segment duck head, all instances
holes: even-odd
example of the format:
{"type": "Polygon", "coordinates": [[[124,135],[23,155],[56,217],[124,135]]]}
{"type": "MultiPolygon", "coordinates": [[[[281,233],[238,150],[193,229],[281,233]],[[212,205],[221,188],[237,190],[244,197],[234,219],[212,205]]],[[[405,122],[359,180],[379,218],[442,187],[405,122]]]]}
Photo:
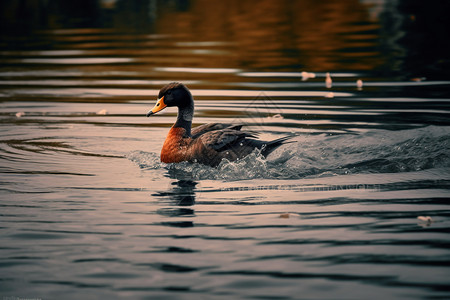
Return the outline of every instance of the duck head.
{"type": "Polygon", "coordinates": [[[167,107],[177,106],[185,119],[192,119],[193,105],[193,99],[191,94],[187,87],[181,83],[176,82],[172,82],[162,88],[159,93],[157,102],[153,108],[147,113],[147,117],[148,117],[162,110],[167,107]]]}

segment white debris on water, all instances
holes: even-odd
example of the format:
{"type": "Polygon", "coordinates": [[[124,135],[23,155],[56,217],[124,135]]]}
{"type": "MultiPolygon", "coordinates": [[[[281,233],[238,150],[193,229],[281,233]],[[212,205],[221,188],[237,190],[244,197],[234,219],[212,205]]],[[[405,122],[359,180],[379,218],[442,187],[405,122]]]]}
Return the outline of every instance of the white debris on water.
{"type": "Polygon", "coordinates": [[[268,116],[267,119],[284,119],[284,117],[280,114],[276,114],[272,116],[268,116]]]}
{"type": "Polygon", "coordinates": [[[328,73],[327,71],[326,76],[325,82],[326,88],[331,88],[332,86],[332,81],[331,76],[329,72],[328,73]]]}
{"type": "Polygon", "coordinates": [[[109,112],[105,109],[103,109],[95,113],[98,115],[107,115],[108,113],[109,112]]]}
{"type": "Polygon", "coordinates": [[[418,216],[417,219],[424,222],[431,223],[433,222],[433,219],[429,216],[418,216]]]}
{"type": "Polygon", "coordinates": [[[431,226],[432,223],[434,223],[434,220],[429,216],[418,216],[417,219],[419,220],[418,225],[424,228],[431,226]]]}
{"type": "Polygon", "coordinates": [[[356,87],[357,85],[358,90],[362,90],[363,86],[363,81],[360,79],[359,78],[356,82],[356,87]]]}
{"type": "Polygon", "coordinates": [[[302,72],[301,73],[302,81],[305,81],[311,78],[315,78],[316,76],[316,74],[314,73],[304,71],[302,72]]]}

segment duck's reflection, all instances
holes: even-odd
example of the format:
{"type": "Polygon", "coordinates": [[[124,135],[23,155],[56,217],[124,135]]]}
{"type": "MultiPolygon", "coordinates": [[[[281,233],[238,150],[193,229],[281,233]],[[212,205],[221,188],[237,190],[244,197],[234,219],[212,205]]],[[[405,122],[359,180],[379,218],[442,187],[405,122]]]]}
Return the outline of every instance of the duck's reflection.
{"type": "Polygon", "coordinates": [[[195,203],[195,188],[198,183],[194,181],[188,180],[180,180],[170,183],[173,187],[173,192],[174,196],[173,199],[176,203],[176,205],[181,206],[193,206],[195,203]]]}
{"type": "MultiPolygon", "coordinates": [[[[198,183],[194,181],[188,180],[178,180],[171,183],[168,190],[164,192],[160,192],[154,195],[161,198],[165,202],[171,203],[171,207],[167,207],[158,209],[157,214],[167,217],[190,217],[196,215],[193,209],[188,207],[194,206],[196,197],[195,188],[198,183]]],[[[179,227],[190,227],[194,226],[193,221],[182,221],[180,222],[164,222],[165,225],[179,227]]]]}

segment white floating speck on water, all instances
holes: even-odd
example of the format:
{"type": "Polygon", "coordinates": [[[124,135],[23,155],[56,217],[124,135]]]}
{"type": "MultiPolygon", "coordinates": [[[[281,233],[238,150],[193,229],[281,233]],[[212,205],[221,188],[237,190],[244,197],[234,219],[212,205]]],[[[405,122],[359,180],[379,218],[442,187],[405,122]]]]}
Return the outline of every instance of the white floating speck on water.
{"type": "Polygon", "coordinates": [[[95,114],[100,115],[107,115],[108,113],[109,112],[105,109],[103,109],[99,111],[95,114]]]}
{"type": "Polygon", "coordinates": [[[305,81],[311,78],[315,78],[316,76],[316,74],[314,73],[308,72],[302,71],[304,72],[301,72],[302,81],[305,81]]]}
{"type": "Polygon", "coordinates": [[[272,116],[268,116],[267,119],[284,119],[284,117],[280,114],[276,114],[272,116]]]}
{"type": "Polygon", "coordinates": [[[19,118],[25,115],[25,112],[18,112],[14,115],[18,118],[19,118]]]}
{"type": "Polygon", "coordinates": [[[332,86],[332,80],[329,72],[328,73],[327,71],[326,76],[325,82],[326,88],[331,88],[332,86]]]}
{"type": "Polygon", "coordinates": [[[363,86],[363,81],[360,79],[359,78],[356,82],[356,87],[357,85],[358,90],[361,90],[363,86]]]}
{"type": "Polygon", "coordinates": [[[429,216],[418,216],[417,219],[424,222],[431,223],[433,222],[432,218],[429,216]]]}

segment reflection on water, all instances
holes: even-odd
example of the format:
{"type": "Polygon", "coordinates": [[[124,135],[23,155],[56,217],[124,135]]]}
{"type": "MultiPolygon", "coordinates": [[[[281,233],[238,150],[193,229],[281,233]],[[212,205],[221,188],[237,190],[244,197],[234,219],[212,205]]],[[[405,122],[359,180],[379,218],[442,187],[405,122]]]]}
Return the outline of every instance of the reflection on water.
{"type": "Polygon", "coordinates": [[[426,3],[419,1],[386,1],[384,11],[380,16],[381,29],[380,33],[381,37],[381,46],[382,52],[385,56],[390,70],[393,74],[405,75],[413,77],[419,77],[424,76],[428,78],[449,78],[447,70],[450,66],[450,41],[444,38],[446,29],[444,29],[449,27],[449,20],[446,13],[450,8],[450,2],[446,1],[433,1],[426,3]]]}
{"type": "MultiPolygon", "coordinates": [[[[178,206],[193,206],[195,203],[195,186],[199,183],[189,180],[180,180],[171,183],[172,190],[165,192],[159,192],[153,196],[160,197],[164,197],[175,205],[178,206]]],[[[171,177],[176,177],[176,175],[172,173],[171,177]]]]}
{"type": "MultiPolygon", "coordinates": [[[[177,54],[189,53],[217,55],[214,65],[251,69],[289,69],[293,67],[312,71],[339,70],[377,71],[385,76],[394,75],[405,78],[422,77],[446,77],[449,64],[450,42],[445,37],[449,22],[445,12],[449,10],[449,3],[442,1],[425,2],[416,0],[384,1],[360,1],[356,0],[336,1],[284,1],[264,0],[257,3],[237,1],[231,3],[210,1],[175,1],[167,3],[152,0],[142,1],[78,1],[76,5],[70,2],[54,0],[50,1],[1,1],[1,47],[12,49],[34,49],[41,46],[47,49],[47,55],[60,55],[65,52],[57,52],[61,47],[77,43],[77,50],[71,50],[74,56],[82,49],[97,49],[103,51],[114,48],[114,55],[132,43],[133,52],[141,57],[148,51],[162,50],[161,56],[173,50],[170,46],[173,41],[177,48],[184,48],[177,54]],[[46,33],[52,35],[59,44],[48,44],[30,34],[35,30],[54,28],[46,33]],[[126,32],[133,32],[132,37],[126,32]]],[[[80,61],[75,58],[59,60],[63,63],[94,63],[88,57],[80,61]]],[[[190,66],[209,67],[211,60],[197,60],[190,66]]],[[[130,58],[104,58],[112,63],[129,62],[130,58]]],[[[46,63],[50,60],[30,58],[28,62],[46,63]]],[[[159,63],[163,62],[163,57],[159,57],[159,63]]],[[[176,68],[183,68],[181,63],[176,68]]],[[[57,59],[50,63],[58,63],[57,59]]]]}
{"type": "Polygon", "coordinates": [[[12,1],[0,1],[0,296],[48,299],[299,299],[431,299],[449,299],[449,254],[450,83],[448,75],[447,2],[407,0],[281,1],[158,1],[150,0],[12,1]],[[243,124],[266,141],[288,135],[295,142],[284,145],[265,158],[257,151],[236,162],[223,161],[217,168],[187,163],[168,165],[160,162],[159,154],[166,135],[177,114],[171,107],[149,120],[144,116],[154,103],[161,86],[176,79],[188,85],[196,99],[194,125],[215,122],[243,124]],[[332,84],[325,83],[329,72],[332,84]]]}

